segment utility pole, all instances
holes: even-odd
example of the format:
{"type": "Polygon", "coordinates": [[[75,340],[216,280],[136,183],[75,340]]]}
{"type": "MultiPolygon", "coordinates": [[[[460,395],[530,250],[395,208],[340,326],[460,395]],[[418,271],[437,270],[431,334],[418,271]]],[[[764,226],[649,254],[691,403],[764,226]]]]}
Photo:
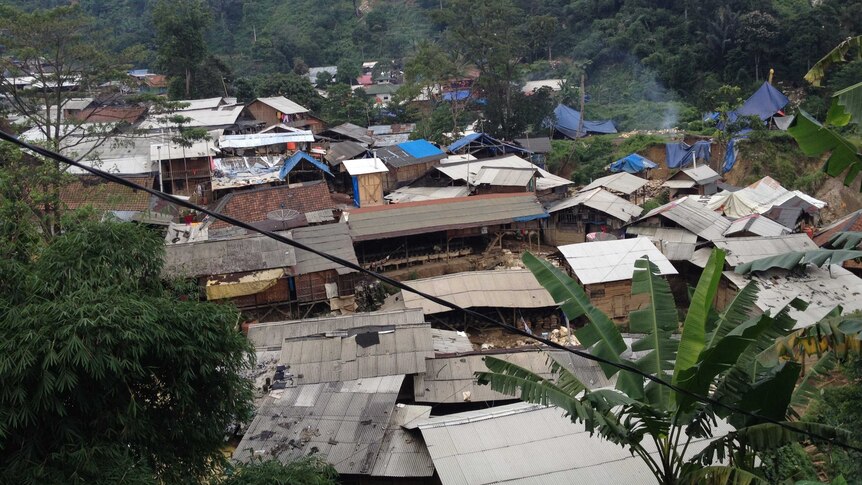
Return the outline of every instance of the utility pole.
{"type": "Polygon", "coordinates": [[[584,120],[585,98],[585,73],[582,73],[580,79],[580,114],[577,132],[578,137],[584,136],[584,120]]]}

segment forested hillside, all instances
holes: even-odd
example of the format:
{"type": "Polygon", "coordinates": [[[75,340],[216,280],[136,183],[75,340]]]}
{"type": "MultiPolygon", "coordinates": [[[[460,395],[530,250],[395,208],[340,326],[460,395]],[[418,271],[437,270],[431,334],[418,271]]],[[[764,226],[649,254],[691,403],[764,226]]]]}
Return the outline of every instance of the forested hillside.
{"type": "MultiPolygon", "coordinates": [[[[724,84],[747,86],[768,76],[769,68],[775,68],[777,81],[790,86],[801,85],[801,75],[820,57],[842,39],[862,31],[862,0],[521,0],[513,1],[521,65],[538,76],[543,74],[542,60],[566,58],[589,62],[587,69],[595,81],[607,79],[598,95],[630,97],[638,99],[666,99],[669,90],[704,109],[711,100],[708,95],[724,84]],[[619,85],[620,69],[626,82],[619,85]]],[[[350,65],[360,60],[408,58],[423,39],[437,40],[448,26],[445,11],[453,7],[469,9],[472,3],[443,0],[394,1],[390,0],[207,0],[213,16],[207,39],[211,48],[238,76],[289,71],[296,65],[350,65]]],[[[111,35],[106,38],[118,50],[138,43],[153,49],[152,8],[156,0],[79,0],[80,6],[98,18],[111,35]]],[[[68,4],[69,0],[5,0],[11,4],[28,9],[68,4]]],[[[142,68],[154,61],[152,56],[141,59],[142,68]]]]}

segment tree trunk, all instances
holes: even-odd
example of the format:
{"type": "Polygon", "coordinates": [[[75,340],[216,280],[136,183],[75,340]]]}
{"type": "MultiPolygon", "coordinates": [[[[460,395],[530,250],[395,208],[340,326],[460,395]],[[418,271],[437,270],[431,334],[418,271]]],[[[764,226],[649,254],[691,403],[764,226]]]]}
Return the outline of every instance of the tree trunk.
{"type": "Polygon", "coordinates": [[[185,98],[188,99],[190,98],[190,90],[191,76],[191,72],[190,68],[187,67],[185,70],[185,98]]]}

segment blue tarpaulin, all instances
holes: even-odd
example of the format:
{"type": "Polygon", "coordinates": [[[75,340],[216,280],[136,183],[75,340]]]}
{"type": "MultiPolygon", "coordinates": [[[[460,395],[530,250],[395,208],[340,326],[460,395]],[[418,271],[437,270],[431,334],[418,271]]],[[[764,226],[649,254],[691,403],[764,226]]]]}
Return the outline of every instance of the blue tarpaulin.
{"type": "Polygon", "coordinates": [[[397,145],[399,147],[412,157],[419,159],[427,157],[440,156],[445,156],[444,152],[431,143],[423,139],[401,143],[397,145]]]}
{"type": "Polygon", "coordinates": [[[630,173],[637,173],[647,169],[657,168],[657,164],[637,154],[633,153],[625,157],[612,163],[610,167],[611,172],[617,172],[624,171],[630,173]]]}
{"type": "Polygon", "coordinates": [[[731,170],[734,166],[736,162],[738,155],[738,151],[739,151],[737,143],[741,140],[747,137],[736,137],[730,139],[727,145],[725,155],[723,168],[721,173],[725,173],[731,170]]]}
{"type": "Polygon", "coordinates": [[[456,91],[444,92],[442,95],[442,99],[445,101],[462,101],[469,98],[471,95],[470,89],[462,89],[456,91]]]}
{"type": "Polygon", "coordinates": [[[748,116],[757,116],[762,120],[767,120],[778,112],[788,104],[789,100],[786,96],[770,84],[765,81],[762,86],[739,108],[728,114],[728,119],[731,123],[741,117],[748,116]]]}
{"type": "Polygon", "coordinates": [[[584,136],[588,134],[609,134],[618,133],[612,121],[583,121],[583,133],[578,133],[579,126],[581,115],[579,111],[561,104],[555,108],[554,113],[556,120],[554,127],[557,131],[570,138],[576,138],[584,136]]]}
{"type": "Polygon", "coordinates": [[[462,138],[449,145],[447,149],[450,153],[454,153],[473,144],[477,151],[481,149],[486,149],[492,152],[496,155],[500,155],[509,153],[528,154],[534,153],[524,148],[498,140],[484,133],[473,133],[462,138]]]}
{"type": "Polygon", "coordinates": [[[352,177],[353,199],[355,207],[360,207],[360,193],[358,179],[355,175],[352,177]]]}
{"type": "Polygon", "coordinates": [[[316,160],[304,152],[302,151],[297,151],[294,155],[284,162],[284,164],[279,172],[279,178],[283,180],[286,178],[288,173],[293,170],[298,163],[303,160],[307,161],[327,174],[333,176],[328,167],[322,163],[316,160]]]}
{"type": "Polygon", "coordinates": [[[703,140],[696,142],[691,146],[684,142],[670,143],[666,144],[666,162],[669,168],[681,168],[687,166],[695,161],[695,159],[701,159],[709,161],[711,156],[711,142],[703,140]]]}
{"type": "Polygon", "coordinates": [[[678,168],[683,167],[693,162],[693,153],[691,150],[691,146],[683,142],[679,142],[675,143],[670,143],[666,144],[666,161],[668,168],[678,168]]]}

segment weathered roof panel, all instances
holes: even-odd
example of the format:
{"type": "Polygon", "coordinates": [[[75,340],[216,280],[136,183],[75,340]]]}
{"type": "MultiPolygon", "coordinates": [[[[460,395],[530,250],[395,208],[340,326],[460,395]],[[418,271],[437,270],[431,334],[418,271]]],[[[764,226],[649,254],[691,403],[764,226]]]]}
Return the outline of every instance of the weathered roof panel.
{"type": "Polygon", "coordinates": [[[466,228],[544,218],[548,216],[533,193],[516,194],[494,194],[419,202],[414,202],[356,209],[349,212],[348,221],[351,235],[354,241],[359,241],[426,233],[451,229],[466,228]]]}
{"type": "Polygon", "coordinates": [[[539,176],[536,180],[536,190],[541,191],[574,184],[571,180],[560,177],[538,167],[534,164],[515,155],[510,154],[498,157],[478,159],[473,158],[466,160],[452,160],[457,156],[449,156],[449,162],[445,159],[435,168],[454,180],[467,182],[471,185],[477,185],[476,177],[481,169],[485,167],[538,169],[539,176]]]}
{"type": "Polygon", "coordinates": [[[597,188],[592,190],[580,192],[569,198],[555,202],[547,208],[548,212],[552,213],[579,205],[584,205],[609,215],[624,222],[628,222],[634,218],[639,216],[644,210],[640,207],[601,188],[597,188]]]}
{"type": "Polygon", "coordinates": [[[165,262],[161,273],[166,277],[189,277],[218,275],[294,266],[296,262],[296,252],[288,245],[263,236],[253,236],[221,240],[213,240],[165,245],[165,262]]]}
{"type": "Polygon", "coordinates": [[[804,251],[817,249],[817,245],[805,233],[797,233],[771,237],[741,237],[721,239],[713,241],[717,247],[726,251],[726,262],[733,267],[759,259],[795,251],[804,251]]]}
{"type": "Polygon", "coordinates": [[[647,180],[633,175],[626,172],[620,172],[597,179],[583,188],[579,189],[579,193],[599,188],[603,188],[629,195],[647,184],[647,180]]]}
{"type": "Polygon", "coordinates": [[[398,403],[395,407],[392,414],[392,418],[387,428],[371,475],[389,477],[431,477],[434,473],[434,465],[421,434],[416,428],[415,424],[429,418],[432,408],[428,406],[407,405],[398,403]]]}
{"type": "MultiPolygon", "coordinates": [[[[292,238],[296,241],[305,245],[346,260],[356,264],[358,263],[350,235],[346,224],[339,223],[293,229],[292,238]]],[[[319,272],[334,269],[340,274],[349,274],[356,270],[342,266],[320,256],[301,249],[295,249],[295,257],[296,261],[295,274],[298,275],[319,272]]]]}
{"type": "Polygon", "coordinates": [[[759,214],[751,214],[751,215],[740,218],[732,222],[730,226],[724,233],[725,236],[732,236],[736,234],[744,234],[749,233],[758,236],[777,236],[789,234],[791,230],[772,220],[759,214]]]}
{"type": "Polygon", "coordinates": [[[706,240],[711,241],[722,238],[724,232],[730,226],[731,222],[719,214],[705,207],[692,197],[684,197],[670,202],[651,211],[638,220],[645,220],[657,216],[665,218],[706,240]]]}
{"type": "Polygon", "coordinates": [[[558,247],[580,282],[585,285],[631,279],[634,271],[634,264],[637,259],[647,256],[651,262],[657,266],[661,275],[679,274],[667,258],[656,247],[647,237],[637,237],[637,238],[566,245],[558,247]]]}
{"type": "Polygon", "coordinates": [[[294,114],[305,113],[309,111],[308,109],[283,96],[276,96],[274,97],[268,97],[258,98],[254,101],[258,101],[285,114],[294,114]]]}
{"type": "Polygon", "coordinates": [[[383,197],[393,203],[415,202],[433,200],[461,197],[465,197],[469,195],[469,188],[465,186],[431,187],[414,187],[406,186],[398,189],[383,197]]]}

